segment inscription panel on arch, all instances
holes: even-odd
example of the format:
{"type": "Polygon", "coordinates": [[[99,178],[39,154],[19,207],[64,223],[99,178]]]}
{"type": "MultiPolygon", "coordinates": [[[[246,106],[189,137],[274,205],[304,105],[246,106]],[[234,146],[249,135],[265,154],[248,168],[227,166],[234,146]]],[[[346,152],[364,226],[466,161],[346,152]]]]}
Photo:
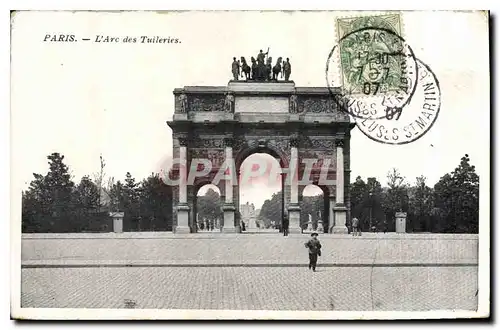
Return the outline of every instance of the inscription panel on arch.
{"type": "Polygon", "coordinates": [[[288,97],[274,96],[276,97],[249,96],[237,96],[235,100],[235,113],[289,113],[289,101],[288,97]]]}

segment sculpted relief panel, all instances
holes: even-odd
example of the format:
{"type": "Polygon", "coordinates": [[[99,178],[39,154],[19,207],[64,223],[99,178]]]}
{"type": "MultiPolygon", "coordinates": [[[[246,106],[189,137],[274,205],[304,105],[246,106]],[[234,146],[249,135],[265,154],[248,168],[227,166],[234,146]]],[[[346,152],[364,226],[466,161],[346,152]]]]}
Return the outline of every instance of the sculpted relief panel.
{"type": "Polygon", "coordinates": [[[315,114],[327,114],[337,120],[348,120],[349,118],[347,114],[343,112],[338,110],[338,107],[335,101],[329,96],[310,96],[306,97],[299,97],[297,104],[298,112],[302,114],[308,114],[306,113],[315,114]]]}
{"type": "Polygon", "coordinates": [[[212,169],[214,169],[218,168],[224,163],[225,157],[224,152],[221,148],[221,150],[210,150],[198,148],[195,148],[191,149],[191,159],[196,159],[194,158],[203,159],[209,159],[212,164],[212,169]]]}
{"type": "Polygon", "coordinates": [[[190,95],[188,98],[189,111],[200,112],[210,112],[221,111],[221,112],[225,110],[225,100],[224,95],[220,95],[214,94],[216,95],[190,95]]]}
{"type": "Polygon", "coordinates": [[[193,147],[196,148],[224,148],[224,143],[223,138],[217,138],[213,139],[205,138],[197,138],[193,140],[193,147]]]}

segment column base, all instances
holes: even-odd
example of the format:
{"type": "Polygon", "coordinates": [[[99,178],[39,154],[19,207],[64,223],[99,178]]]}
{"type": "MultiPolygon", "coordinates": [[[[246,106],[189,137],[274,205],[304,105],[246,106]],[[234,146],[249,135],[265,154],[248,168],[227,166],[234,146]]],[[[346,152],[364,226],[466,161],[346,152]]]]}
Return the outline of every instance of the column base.
{"type": "Polygon", "coordinates": [[[290,204],[288,207],[288,216],[289,224],[288,228],[289,233],[301,233],[302,231],[301,227],[300,226],[300,205],[298,204],[290,204]]]}
{"type": "Polygon", "coordinates": [[[338,226],[340,227],[333,226],[335,227],[331,228],[331,233],[334,234],[348,234],[348,230],[347,227],[343,226],[343,227],[338,226]]]}
{"type": "Polygon", "coordinates": [[[302,234],[303,232],[301,228],[289,228],[289,234],[302,234]]]}
{"type": "Polygon", "coordinates": [[[337,205],[333,208],[334,214],[334,226],[330,228],[329,232],[336,234],[347,234],[348,230],[346,226],[347,208],[343,205],[337,205]]]}
{"type": "Polygon", "coordinates": [[[235,227],[234,223],[235,219],[235,212],[236,208],[231,204],[225,204],[223,207],[224,218],[224,222],[222,230],[223,233],[234,233],[239,232],[238,230],[239,226],[235,227]]]}
{"type": "Polygon", "coordinates": [[[185,204],[179,204],[177,207],[177,225],[175,228],[174,233],[182,234],[191,233],[191,231],[189,225],[189,212],[190,210],[189,205],[185,204]]]}
{"type": "Polygon", "coordinates": [[[174,231],[175,234],[190,234],[191,232],[190,228],[189,227],[185,227],[177,226],[174,231]]]}

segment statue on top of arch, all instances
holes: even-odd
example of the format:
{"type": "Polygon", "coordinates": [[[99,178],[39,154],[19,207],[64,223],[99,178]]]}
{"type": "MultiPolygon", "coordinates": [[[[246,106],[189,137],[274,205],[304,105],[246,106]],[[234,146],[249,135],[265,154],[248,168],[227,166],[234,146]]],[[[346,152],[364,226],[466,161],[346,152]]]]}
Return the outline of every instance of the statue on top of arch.
{"type": "Polygon", "coordinates": [[[266,81],[270,82],[277,81],[284,78],[284,81],[289,81],[291,73],[291,65],[288,57],[285,62],[282,57],[278,57],[275,64],[272,63],[272,57],[269,56],[269,47],[265,53],[261,49],[256,57],[251,57],[251,66],[247,63],[246,58],[242,56],[238,62],[235,57],[233,57],[232,70],[233,80],[239,80],[239,78],[243,78],[248,81],[266,81]]]}

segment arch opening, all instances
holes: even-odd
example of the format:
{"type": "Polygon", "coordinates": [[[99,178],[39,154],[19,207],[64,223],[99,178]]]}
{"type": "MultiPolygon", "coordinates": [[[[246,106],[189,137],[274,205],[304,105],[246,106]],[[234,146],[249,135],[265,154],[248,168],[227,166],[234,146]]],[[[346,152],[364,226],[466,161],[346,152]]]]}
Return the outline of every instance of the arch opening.
{"type": "Polygon", "coordinates": [[[207,232],[220,231],[223,223],[222,199],[220,190],[215,184],[204,184],[199,187],[195,196],[194,210],[195,218],[195,228],[197,232],[207,232]]]}
{"type": "Polygon", "coordinates": [[[238,177],[238,187],[236,196],[237,214],[238,219],[242,233],[248,233],[279,232],[284,212],[284,199],[281,160],[278,154],[267,149],[259,148],[246,153],[245,158],[241,157],[237,163],[238,177]]]}
{"type": "Polygon", "coordinates": [[[299,205],[301,209],[300,218],[300,223],[301,229],[305,232],[309,232],[316,231],[322,233],[328,233],[330,215],[329,214],[329,195],[327,187],[321,186],[314,184],[309,184],[303,188],[299,205]]]}

